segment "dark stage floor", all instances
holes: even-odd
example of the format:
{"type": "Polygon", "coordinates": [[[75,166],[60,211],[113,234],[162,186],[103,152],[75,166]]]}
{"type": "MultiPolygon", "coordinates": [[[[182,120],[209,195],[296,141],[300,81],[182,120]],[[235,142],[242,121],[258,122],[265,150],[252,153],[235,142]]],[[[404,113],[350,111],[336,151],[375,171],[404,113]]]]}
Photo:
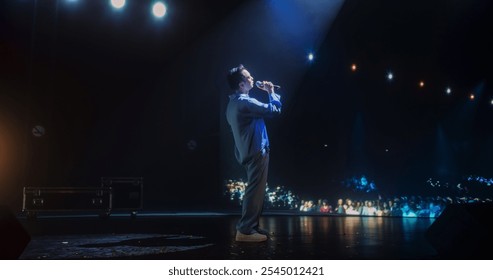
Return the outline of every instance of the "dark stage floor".
{"type": "Polygon", "coordinates": [[[141,212],[133,219],[128,213],[114,214],[104,219],[94,215],[59,214],[55,215],[40,215],[34,220],[29,220],[22,216],[17,217],[31,236],[31,240],[19,259],[192,259],[196,260],[227,259],[237,260],[252,259],[272,259],[276,260],[289,259],[338,259],[342,260],[359,259],[392,260],[397,259],[413,260],[445,259],[449,257],[438,254],[425,236],[425,232],[436,219],[418,218],[301,215],[295,213],[267,212],[261,219],[261,226],[272,233],[267,242],[254,244],[234,242],[235,224],[239,216],[233,213],[183,213],[141,212]]]}

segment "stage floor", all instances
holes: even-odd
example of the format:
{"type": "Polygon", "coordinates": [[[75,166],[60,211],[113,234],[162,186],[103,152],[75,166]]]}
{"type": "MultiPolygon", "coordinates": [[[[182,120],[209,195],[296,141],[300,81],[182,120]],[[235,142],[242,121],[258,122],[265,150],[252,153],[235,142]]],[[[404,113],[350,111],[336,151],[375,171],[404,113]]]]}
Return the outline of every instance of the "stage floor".
{"type": "Polygon", "coordinates": [[[358,259],[391,260],[414,260],[443,259],[426,239],[425,232],[436,219],[422,218],[404,218],[380,217],[302,215],[282,212],[266,213],[261,217],[261,226],[271,233],[268,241],[261,243],[239,243],[234,241],[235,233],[235,224],[240,215],[233,213],[207,212],[188,213],[151,212],[139,212],[133,219],[128,213],[114,214],[104,219],[92,214],[82,215],[69,214],[39,215],[34,221],[21,216],[18,219],[32,237],[19,259],[170,259],[217,260],[272,259],[276,260],[289,259],[345,260],[358,259]]]}

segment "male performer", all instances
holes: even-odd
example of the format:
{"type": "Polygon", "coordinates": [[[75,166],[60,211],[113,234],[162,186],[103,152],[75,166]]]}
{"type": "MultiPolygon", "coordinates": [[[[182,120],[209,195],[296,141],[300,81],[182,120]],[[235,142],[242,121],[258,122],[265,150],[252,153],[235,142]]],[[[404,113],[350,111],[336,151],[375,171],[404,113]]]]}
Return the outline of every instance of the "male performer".
{"type": "Polygon", "coordinates": [[[258,87],[267,92],[269,99],[269,103],[263,103],[249,96],[249,92],[254,86],[254,79],[243,65],[230,69],[227,78],[230,88],[235,92],[229,96],[229,101],[226,112],[227,121],[231,127],[235,143],[235,154],[239,163],[245,167],[247,174],[247,184],[243,198],[242,211],[242,215],[236,226],[236,241],[245,242],[261,242],[267,240],[267,232],[263,230],[259,229],[259,220],[263,207],[268,172],[269,156],[269,141],[265,124],[264,117],[276,115],[280,114],[282,105],[280,101],[280,96],[274,92],[274,86],[271,82],[265,81],[258,83],[258,87]]]}

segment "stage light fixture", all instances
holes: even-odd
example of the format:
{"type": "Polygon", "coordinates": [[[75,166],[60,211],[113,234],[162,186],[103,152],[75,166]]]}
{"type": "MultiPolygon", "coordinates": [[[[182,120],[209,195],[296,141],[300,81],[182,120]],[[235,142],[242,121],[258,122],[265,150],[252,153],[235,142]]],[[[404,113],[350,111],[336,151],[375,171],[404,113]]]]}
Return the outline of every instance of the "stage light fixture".
{"type": "Polygon", "coordinates": [[[117,9],[119,9],[123,8],[125,4],[125,0],[111,0],[110,2],[113,7],[117,9]]]}
{"type": "Polygon", "coordinates": [[[44,127],[40,125],[36,125],[36,126],[32,128],[32,134],[36,137],[43,137],[41,136],[45,135],[45,129],[44,127]]]}
{"type": "Polygon", "coordinates": [[[452,92],[450,87],[446,88],[446,94],[448,95],[452,94],[450,93],[452,92]]]}
{"type": "Polygon", "coordinates": [[[472,92],[469,97],[471,99],[469,100],[474,100],[475,98],[475,96],[472,92]]]}
{"type": "Polygon", "coordinates": [[[155,17],[161,18],[164,17],[167,11],[167,9],[164,3],[162,2],[157,2],[153,5],[152,10],[152,11],[155,17]]]}
{"type": "Polygon", "coordinates": [[[314,56],[313,53],[309,53],[308,55],[308,59],[309,61],[313,61],[314,60],[314,56]]]}
{"type": "Polygon", "coordinates": [[[419,85],[421,88],[424,87],[424,81],[420,81],[419,84],[419,85]]]}
{"type": "Polygon", "coordinates": [[[392,72],[388,72],[387,74],[387,78],[389,81],[393,80],[393,73],[392,72]]]}
{"type": "Polygon", "coordinates": [[[357,65],[356,64],[352,64],[351,69],[354,73],[357,69],[357,65]]]}

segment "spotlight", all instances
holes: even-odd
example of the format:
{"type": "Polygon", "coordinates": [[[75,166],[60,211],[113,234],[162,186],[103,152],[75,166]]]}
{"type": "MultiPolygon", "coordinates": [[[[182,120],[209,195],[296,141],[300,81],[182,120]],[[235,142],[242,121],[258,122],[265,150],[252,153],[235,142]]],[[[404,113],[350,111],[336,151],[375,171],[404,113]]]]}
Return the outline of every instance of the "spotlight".
{"type": "Polygon", "coordinates": [[[388,71],[387,78],[390,82],[393,78],[393,73],[389,72],[388,71]]]}
{"type": "Polygon", "coordinates": [[[420,81],[419,84],[419,85],[421,88],[424,87],[424,81],[420,81]]]}
{"type": "Polygon", "coordinates": [[[351,69],[354,73],[357,69],[357,65],[356,64],[352,64],[351,67],[351,69]]]}
{"type": "Polygon", "coordinates": [[[188,149],[191,151],[196,150],[196,149],[198,145],[196,141],[192,139],[193,140],[190,140],[187,144],[188,149]]]}
{"type": "Polygon", "coordinates": [[[37,137],[41,137],[41,136],[45,135],[45,129],[44,127],[40,125],[36,125],[32,130],[32,134],[37,137]]]}
{"type": "Polygon", "coordinates": [[[475,98],[475,96],[472,92],[469,97],[471,99],[469,100],[474,100],[475,98]]]}
{"type": "Polygon", "coordinates": [[[446,94],[449,95],[451,94],[451,89],[452,88],[448,87],[446,89],[446,94]]]}
{"type": "Polygon", "coordinates": [[[125,0],[110,0],[111,4],[114,8],[119,9],[123,8],[125,4],[125,0]]]}
{"type": "Polygon", "coordinates": [[[157,2],[153,5],[152,10],[152,11],[155,17],[162,18],[166,14],[167,10],[167,9],[163,2],[157,2]]]}
{"type": "Polygon", "coordinates": [[[308,59],[309,61],[313,61],[314,57],[313,53],[309,53],[308,55],[308,59]]]}
{"type": "Polygon", "coordinates": [[[493,99],[491,99],[490,104],[493,105],[493,99]]]}

